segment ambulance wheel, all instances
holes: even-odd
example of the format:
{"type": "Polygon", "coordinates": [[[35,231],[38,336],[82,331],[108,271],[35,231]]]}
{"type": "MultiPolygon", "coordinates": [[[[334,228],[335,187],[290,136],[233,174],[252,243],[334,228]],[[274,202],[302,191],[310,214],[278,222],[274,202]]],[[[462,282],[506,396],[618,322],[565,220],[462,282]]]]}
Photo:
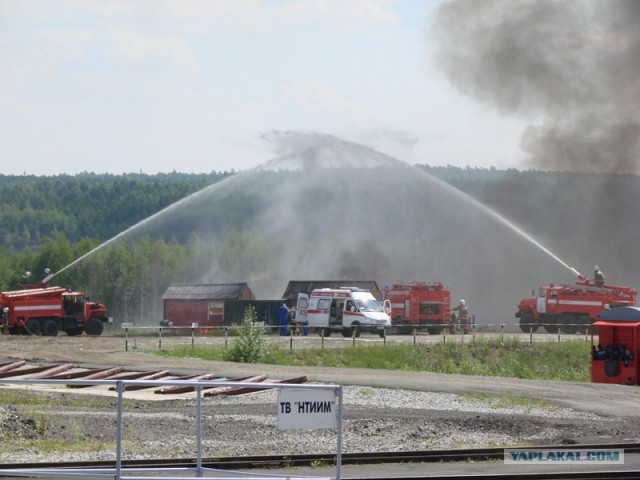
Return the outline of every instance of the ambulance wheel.
{"type": "Polygon", "coordinates": [[[532,313],[526,313],[521,316],[520,321],[520,327],[523,333],[527,333],[536,332],[539,326],[535,323],[535,319],[532,313]]]}
{"type": "Polygon", "coordinates": [[[332,331],[329,329],[317,328],[318,335],[321,337],[324,335],[325,338],[327,338],[331,336],[332,331]]]}
{"type": "Polygon", "coordinates": [[[343,337],[348,338],[354,337],[355,336],[356,338],[360,337],[361,331],[359,324],[355,323],[350,327],[344,328],[343,327],[342,333],[343,337]]]}
{"type": "Polygon", "coordinates": [[[94,336],[98,336],[102,334],[104,329],[103,323],[100,319],[95,317],[91,317],[87,323],[85,330],[87,335],[94,336]]]}
{"type": "Polygon", "coordinates": [[[46,336],[57,336],[59,331],[59,325],[57,321],[53,319],[49,319],[44,322],[44,324],[42,328],[42,334],[46,336]]]}
{"type": "Polygon", "coordinates": [[[42,327],[40,323],[37,319],[32,318],[27,321],[25,326],[26,330],[27,335],[41,335],[42,331],[42,327]]]}
{"type": "Polygon", "coordinates": [[[379,333],[379,337],[384,339],[386,337],[386,333],[384,329],[380,329],[378,333],[379,333]]]}
{"type": "Polygon", "coordinates": [[[580,315],[577,322],[578,324],[577,329],[578,327],[578,332],[582,334],[586,334],[588,332],[591,321],[590,317],[587,315],[580,315]]]}

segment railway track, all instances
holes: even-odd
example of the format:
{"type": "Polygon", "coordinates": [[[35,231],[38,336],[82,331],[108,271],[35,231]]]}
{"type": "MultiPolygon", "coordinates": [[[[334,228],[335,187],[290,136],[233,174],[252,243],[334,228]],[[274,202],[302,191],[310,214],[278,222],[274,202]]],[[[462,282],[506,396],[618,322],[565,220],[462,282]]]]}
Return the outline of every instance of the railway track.
{"type": "MultiPolygon", "coordinates": [[[[342,453],[342,466],[355,466],[393,464],[401,464],[405,466],[412,464],[503,461],[506,447],[492,448],[415,451],[342,453]]],[[[208,469],[225,470],[287,469],[298,467],[334,466],[336,458],[332,453],[321,454],[213,457],[201,459],[201,466],[208,469]]],[[[173,459],[122,460],[122,468],[132,468],[145,470],[182,469],[195,469],[198,461],[194,458],[173,459]]],[[[640,453],[640,443],[606,443],[604,444],[590,444],[526,447],[526,451],[541,450],[622,450],[626,453],[640,453]]],[[[28,468],[45,470],[58,469],[76,469],[80,470],[93,469],[115,469],[115,462],[95,461],[83,461],[81,462],[52,462],[29,464],[28,468]]],[[[639,478],[640,472],[620,469],[619,471],[597,472],[590,473],[590,477],[579,476],[575,473],[568,472],[560,478],[639,478]],[[600,476],[605,472],[610,476],[600,476]]],[[[7,476],[6,471],[25,469],[25,463],[0,464],[0,477],[7,476]]],[[[535,477],[528,476],[527,478],[559,478],[557,473],[552,477],[537,473],[535,477]]],[[[423,475],[414,478],[429,478],[423,475]]],[[[494,478],[505,478],[503,474],[494,478]]],[[[460,478],[469,478],[467,475],[460,478]]]]}
{"type": "MultiPolygon", "coordinates": [[[[78,367],[72,363],[58,363],[42,365],[29,364],[24,360],[0,362],[0,379],[45,380],[174,380],[234,382],[250,384],[269,383],[279,383],[300,384],[308,382],[304,375],[283,380],[268,379],[266,375],[249,375],[238,377],[229,377],[218,375],[214,372],[206,372],[199,374],[178,376],[171,374],[170,370],[138,371],[121,367],[113,366],[98,368],[88,368],[78,367]]],[[[203,396],[208,397],[221,395],[228,396],[257,392],[264,389],[257,387],[242,386],[232,387],[224,386],[218,387],[214,386],[203,388],[203,396]]],[[[148,390],[157,395],[176,395],[195,392],[195,386],[154,388],[154,385],[138,385],[125,387],[127,391],[148,390]]],[[[76,384],[61,384],[61,388],[86,388],[93,386],[89,384],[76,384]]],[[[104,393],[108,391],[115,391],[115,387],[94,387],[93,393],[104,393]]]]}

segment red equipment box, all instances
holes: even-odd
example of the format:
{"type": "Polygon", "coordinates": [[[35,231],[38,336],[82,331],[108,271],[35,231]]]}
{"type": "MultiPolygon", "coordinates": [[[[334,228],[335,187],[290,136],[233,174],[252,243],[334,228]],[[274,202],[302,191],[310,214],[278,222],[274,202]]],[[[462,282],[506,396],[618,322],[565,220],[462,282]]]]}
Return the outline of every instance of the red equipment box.
{"type": "Polygon", "coordinates": [[[592,341],[591,381],[595,383],[606,383],[630,385],[639,385],[639,361],[638,356],[640,352],[640,307],[619,307],[604,311],[598,315],[598,319],[593,325],[598,328],[599,335],[597,345],[592,341]]]}

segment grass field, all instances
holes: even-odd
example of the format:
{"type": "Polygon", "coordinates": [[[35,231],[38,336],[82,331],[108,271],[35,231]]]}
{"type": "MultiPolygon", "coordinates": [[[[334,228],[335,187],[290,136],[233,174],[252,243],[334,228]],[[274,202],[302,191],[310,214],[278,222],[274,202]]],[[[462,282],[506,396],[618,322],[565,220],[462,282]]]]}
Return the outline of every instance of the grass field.
{"type": "MultiPolygon", "coordinates": [[[[590,344],[584,340],[526,343],[513,339],[484,339],[480,338],[471,343],[442,343],[427,345],[415,345],[395,344],[349,347],[338,349],[311,348],[295,350],[284,349],[268,342],[252,347],[260,349],[256,363],[268,364],[328,367],[343,367],[408,371],[421,371],[439,373],[510,377],[528,379],[577,381],[590,382],[590,344]]],[[[159,351],[158,355],[181,357],[192,357],[213,360],[230,360],[229,351],[222,347],[202,347],[181,346],[168,350],[159,351]]]]}

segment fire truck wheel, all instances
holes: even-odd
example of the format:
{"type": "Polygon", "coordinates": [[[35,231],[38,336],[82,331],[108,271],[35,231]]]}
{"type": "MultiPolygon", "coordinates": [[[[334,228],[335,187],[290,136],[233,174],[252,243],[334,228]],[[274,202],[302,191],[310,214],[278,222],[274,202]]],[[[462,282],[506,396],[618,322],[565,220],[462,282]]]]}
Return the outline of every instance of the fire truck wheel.
{"type": "Polygon", "coordinates": [[[577,322],[578,324],[578,332],[582,334],[586,334],[588,331],[591,321],[590,317],[587,315],[580,315],[577,322]]]}
{"type": "Polygon", "coordinates": [[[26,333],[30,335],[41,335],[42,327],[40,323],[37,319],[29,319],[26,323],[26,333]]]}
{"type": "Polygon", "coordinates": [[[86,331],[87,335],[94,336],[98,336],[102,334],[104,329],[104,326],[101,320],[95,317],[91,317],[87,323],[85,331],[86,331]]]}
{"type": "Polygon", "coordinates": [[[44,322],[44,324],[42,328],[42,334],[45,336],[57,336],[57,335],[59,331],[59,325],[57,321],[53,319],[49,319],[44,322]]]}
{"type": "Polygon", "coordinates": [[[427,332],[431,335],[438,335],[442,333],[444,329],[442,326],[429,326],[431,327],[427,327],[427,332]]]}
{"type": "Polygon", "coordinates": [[[575,334],[578,330],[576,318],[573,314],[562,314],[559,320],[560,328],[563,333],[570,334],[575,334]]]}
{"type": "Polygon", "coordinates": [[[83,333],[84,329],[81,327],[78,327],[74,328],[69,328],[64,332],[69,336],[77,336],[83,333]]]}
{"type": "Polygon", "coordinates": [[[523,333],[529,333],[531,332],[534,333],[538,330],[538,326],[535,321],[533,314],[529,313],[524,313],[520,318],[520,327],[523,333]]]}
{"type": "Polygon", "coordinates": [[[554,318],[546,320],[543,324],[543,326],[544,330],[548,333],[557,333],[558,331],[558,326],[557,321],[554,316],[554,318]]]}

